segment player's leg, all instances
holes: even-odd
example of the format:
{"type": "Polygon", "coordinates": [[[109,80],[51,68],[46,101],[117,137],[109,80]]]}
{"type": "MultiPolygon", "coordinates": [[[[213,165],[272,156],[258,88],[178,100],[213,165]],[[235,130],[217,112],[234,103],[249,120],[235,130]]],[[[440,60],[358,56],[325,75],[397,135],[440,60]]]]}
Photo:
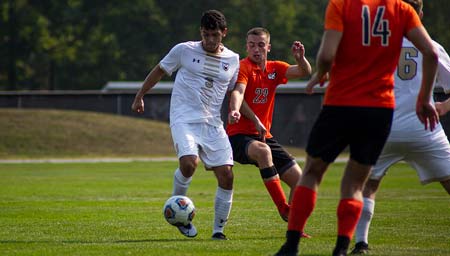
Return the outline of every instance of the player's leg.
{"type": "Polygon", "coordinates": [[[280,178],[278,174],[277,170],[273,163],[272,158],[271,150],[269,146],[265,143],[255,140],[249,143],[247,153],[249,158],[256,161],[262,178],[265,186],[273,201],[276,206],[281,217],[286,221],[287,221],[289,210],[289,206],[287,202],[285,194],[280,182],[280,178]]]}
{"type": "Polygon", "coordinates": [[[318,188],[325,172],[330,164],[319,158],[314,158],[308,155],[306,159],[303,175],[294,191],[288,222],[288,229],[286,233],[286,241],[277,253],[276,255],[296,255],[298,251],[298,246],[306,225],[307,220],[315,208],[318,188]]]}
{"type": "Polygon", "coordinates": [[[372,168],[370,176],[366,182],[363,191],[363,202],[364,204],[362,212],[355,231],[355,246],[351,253],[352,254],[364,254],[368,252],[369,246],[368,238],[370,225],[374,214],[376,193],[383,178],[387,172],[390,166],[404,159],[404,155],[408,153],[403,150],[405,148],[402,143],[394,142],[387,142],[385,145],[381,154],[377,161],[376,165],[372,168]]]}
{"type": "Polygon", "coordinates": [[[289,186],[290,190],[290,192],[288,202],[291,203],[292,201],[293,193],[302,175],[302,171],[300,167],[296,162],[295,164],[294,164],[290,167],[282,174],[280,174],[280,179],[289,186]]]}
{"type": "Polygon", "coordinates": [[[409,154],[407,160],[413,167],[416,171],[422,184],[424,185],[433,182],[440,182],[441,184],[448,194],[450,194],[450,143],[442,130],[439,134],[435,135],[431,141],[427,140],[411,142],[414,146],[415,150],[409,154]]]}
{"type": "Polygon", "coordinates": [[[214,205],[215,213],[212,239],[224,240],[227,239],[223,232],[224,228],[227,223],[229,215],[231,211],[233,195],[233,175],[231,167],[232,166],[226,165],[225,166],[215,167],[213,169],[218,181],[218,187],[217,187],[214,205]]]}
{"type": "Polygon", "coordinates": [[[179,167],[174,171],[173,190],[172,195],[186,195],[194,173],[198,165],[198,145],[195,140],[198,128],[196,125],[182,124],[177,124],[171,127],[171,131],[175,150],[179,159],[179,167]]]}
{"type": "Polygon", "coordinates": [[[363,254],[367,253],[369,249],[368,244],[368,236],[370,224],[374,213],[375,201],[376,192],[378,189],[381,180],[375,180],[369,179],[365,184],[363,192],[363,207],[360,218],[356,227],[355,236],[355,248],[351,252],[351,254],[363,254]]]}
{"type": "Polygon", "coordinates": [[[261,177],[266,188],[279,213],[283,220],[287,221],[289,212],[289,208],[284,191],[281,185],[277,169],[274,165],[270,147],[265,143],[258,140],[258,136],[254,136],[240,134],[229,137],[233,149],[234,160],[242,164],[254,164],[259,168],[261,177]]]}
{"type": "Polygon", "coordinates": [[[338,235],[336,245],[332,255],[346,255],[346,253],[363,208],[362,191],[365,182],[371,170],[371,165],[361,164],[351,158],[347,163],[341,183],[341,199],[337,208],[338,224],[338,235]]]}
{"type": "Polygon", "coordinates": [[[348,109],[347,115],[354,119],[353,123],[348,120],[342,120],[349,122],[345,134],[349,141],[350,159],[346,167],[343,178],[341,182],[341,199],[339,203],[337,211],[338,221],[338,235],[336,245],[333,251],[333,255],[346,255],[350,242],[355,230],[363,208],[362,191],[371,169],[376,163],[382,151],[389,134],[392,121],[393,110],[385,108],[366,108],[365,107],[348,109]]]}
{"type": "MultiPolygon", "coordinates": [[[[296,187],[302,174],[302,170],[295,160],[295,158],[286,151],[274,138],[269,138],[271,139],[266,139],[266,143],[271,149],[272,160],[275,167],[281,180],[289,186],[290,190],[288,203],[289,205],[292,201],[293,194],[296,187]]],[[[280,212],[280,215],[283,216],[282,212],[280,212]]],[[[288,212],[285,213],[287,218],[288,212]]],[[[281,184],[280,187],[281,190],[281,184]]]]}
{"type": "Polygon", "coordinates": [[[218,185],[215,196],[214,207],[215,210],[213,228],[212,239],[223,240],[227,239],[223,232],[228,220],[229,215],[231,211],[233,196],[233,180],[234,178],[232,170],[233,163],[233,153],[230,143],[223,127],[217,127],[206,124],[205,123],[202,135],[201,149],[199,155],[207,170],[213,170],[217,179],[218,185]]]}
{"type": "Polygon", "coordinates": [[[290,189],[290,193],[288,203],[292,202],[293,192],[297,185],[302,175],[302,171],[300,167],[293,156],[286,151],[285,148],[280,145],[274,138],[269,138],[271,139],[266,139],[266,142],[269,146],[271,150],[273,162],[276,168],[281,180],[288,185],[290,189]]]}
{"type": "Polygon", "coordinates": [[[294,191],[288,223],[288,230],[286,234],[286,241],[276,255],[296,255],[301,236],[304,230],[307,220],[315,208],[318,188],[328,167],[346,146],[346,142],[340,134],[342,130],[335,127],[343,123],[340,119],[342,114],[348,115],[345,112],[340,114],[337,108],[324,106],[321,111],[318,118],[313,127],[310,134],[306,150],[308,154],[305,163],[303,175],[294,191]]]}
{"type": "MultiPolygon", "coordinates": [[[[176,169],[174,175],[172,195],[186,195],[194,173],[198,164],[198,144],[195,138],[197,138],[200,130],[198,125],[186,124],[177,124],[171,127],[171,131],[175,149],[179,160],[179,168],[176,169]]],[[[195,227],[191,222],[187,226],[177,226],[178,230],[184,235],[191,238],[197,236],[197,231],[195,227]]]]}

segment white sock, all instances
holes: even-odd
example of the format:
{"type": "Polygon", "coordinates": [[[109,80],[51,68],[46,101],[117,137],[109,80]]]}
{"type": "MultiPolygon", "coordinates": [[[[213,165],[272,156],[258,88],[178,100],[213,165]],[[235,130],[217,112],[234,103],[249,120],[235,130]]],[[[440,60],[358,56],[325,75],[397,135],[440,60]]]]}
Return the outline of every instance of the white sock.
{"type": "Polygon", "coordinates": [[[355,235],[355,241],[356,243],[360,242],[364,242],[368,244],[368,237],[369,229],[372,218],[374,211],[375,201],[372,199],[364,197],[363,200],[364,204],[360,219],[357,225],[355,235]]]}
{"type": "Polygon", "coordinates": [[[185,177],[184,177],[179,168],[177,168],[174,173],[173,190],[172,195],[186,195],[187,193],[187,191],[192,179],[192,177],[187,178],[185,177]]]}
{"type": "Polygon", "coordinates": [[[231,210],[233,194],[233,190],[226,190],[219,187],[218,187],[216,192],[214,208],[215,210],[214,225],[213,230],[213,234],[219,232],[223,233],[224,226],[226,225],[231,210]]]}

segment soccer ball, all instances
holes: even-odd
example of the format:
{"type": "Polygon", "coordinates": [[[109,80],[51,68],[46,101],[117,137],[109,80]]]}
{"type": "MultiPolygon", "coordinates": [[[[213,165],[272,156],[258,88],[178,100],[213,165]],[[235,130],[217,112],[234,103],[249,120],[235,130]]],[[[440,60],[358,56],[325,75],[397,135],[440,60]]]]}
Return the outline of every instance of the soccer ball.
{"type": "Polygon", "coordinates": [[[176,195],[169,198],[165,203],[163,209],[163,213],[166,220],[169,224],[176,226],[186,226],[191,222],[195,215],[195,207],[191,199],[185,196],[176,195]]]}

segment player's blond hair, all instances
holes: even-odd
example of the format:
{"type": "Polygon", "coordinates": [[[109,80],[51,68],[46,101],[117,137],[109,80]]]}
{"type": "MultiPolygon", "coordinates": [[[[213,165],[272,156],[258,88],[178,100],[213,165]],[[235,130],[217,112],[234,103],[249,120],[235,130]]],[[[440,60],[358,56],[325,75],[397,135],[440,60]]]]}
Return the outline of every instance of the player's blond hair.
{"type": "Polygon", "coordinates": [[[268,29],[261,27],[255,27],[251,29],[247,32],[247,38],[250,35],[258,35],[256,36],[264,35],[264,33],[267,37],[267,42],[270,42],[270,33],[268,29]]]}

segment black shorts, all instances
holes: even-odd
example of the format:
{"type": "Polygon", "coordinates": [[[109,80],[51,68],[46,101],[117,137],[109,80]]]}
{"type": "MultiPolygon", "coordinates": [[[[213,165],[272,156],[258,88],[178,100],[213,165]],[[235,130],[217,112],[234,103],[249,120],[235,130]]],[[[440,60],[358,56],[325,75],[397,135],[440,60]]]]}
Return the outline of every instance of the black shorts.
{"type": "Polygon", "coordinates": [[[383,108],[361,107],[352,107],[324,106],[319,115],[311,131],[308,141],[306,150],[309,155],[313,157],[318,157],[329,163],[333,162],[340,153],[348,146],[350,151],[350,158],[361,164],[370,165],[375,165],[390,132],[393,114],[393,109],[383,108]]]}
{"type": "MultiPolygon", "coordinates": [[[[261,141],[259,135],[251,135],[238,134],[228,137],[233,150],[233,157],[235,161],[241,164],[252,164],[258,166],[256,162],[248,157],[248,147],[251,142],[255,140],[261,141]]],[[[287,170],[291,167],[296,164],[295,158],[286,151],[274,138],[266,139],[266,144],[270,147],[272,154],[272,159],[275,166],[279,175],[281,175],[287,170]]]]}

